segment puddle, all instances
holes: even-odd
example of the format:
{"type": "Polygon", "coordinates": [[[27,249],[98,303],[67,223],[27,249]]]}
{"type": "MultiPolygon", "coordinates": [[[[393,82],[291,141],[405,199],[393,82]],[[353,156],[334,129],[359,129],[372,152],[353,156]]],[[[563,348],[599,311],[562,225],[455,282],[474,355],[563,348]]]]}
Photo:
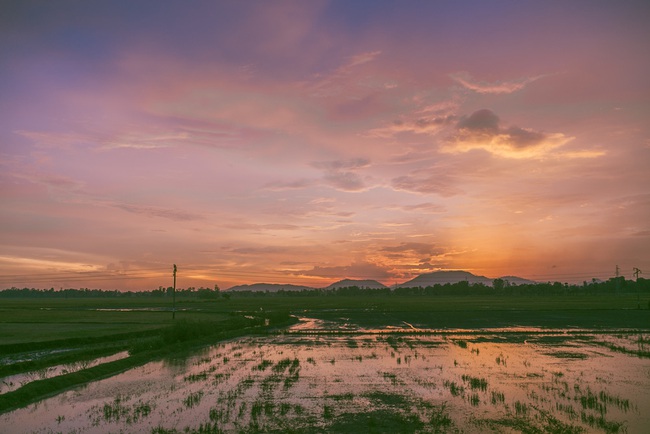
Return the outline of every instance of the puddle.
{"type": "Polygon", "coordinates": [[[85,361],[81,361],[57,365],[38,370],[32,371],[25,373],[17,374],[0,378],[0,394],[6,393],[17,389],[25,385],[34,381],[50,378],[61,375],[78,371],[102,364],[122,359],[128,357],[128,351],[123,351],[112,355],[85,361]]]}
{"type": "Polygon", "coordinates": [[[267,430],[367,431],[371,427],[405,427],[413,431],[442,427],[451,431],[492,432],[548,431],[552,428],[581,428],[587,432],[643,432],[650,424],[650,394],[650,362],[645,358],[611,349],[596,342],[633,349],[648,338],[638,335],[568,334],[564,331],[535,333],[514,339],[499,334],[482,330],[436,334],[392,334],[388,328],[377,333],[319,334],[314,332],[332,330],[327,321],[315,320],[301,322],[288,333],[275,336],[242,338],[204,349],[189,357],[158,361],[50,398],[28,407],[0,416],[0,427],[10,427],[13,432],[74,432],[78,433],[145,432],[160,429],[192,432],[218,428],[228,432],[267,430]]]}

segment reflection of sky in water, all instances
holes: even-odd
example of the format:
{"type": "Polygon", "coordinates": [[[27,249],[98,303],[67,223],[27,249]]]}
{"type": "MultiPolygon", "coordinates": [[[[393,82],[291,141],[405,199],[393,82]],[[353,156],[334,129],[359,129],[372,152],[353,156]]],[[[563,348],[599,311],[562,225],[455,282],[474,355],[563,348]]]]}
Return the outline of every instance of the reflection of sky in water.
{"type": "MultiPolygon", "coordinates": [[[[155,362],[65,393],[0,417],[0,426],[20,432],[72,431],[94,433],[119,430],[145,432],[159,426],[181,430],[215,420],[226,430],[246,429],[253,418],[261,426],[275,428],[288,421],[299,427],[315,423],[325,424],[323,409],[328,407],[334,415],[388,408],[396,402],[401,409],[427,419],[432,405],[445,405],[456,427],[473,432],[490,431],[495,427],[484,421],[519,416],[539,421],[550,415],[558,420],[594,431],[599,416],[608,422],[623,422],[629,432],[642,432],[650,423],[650,416],[644,409],[650,408],[650,364],[648,360],[612,350],[603,344],[636,349],[639,336],[532,334],[525,339],[485,333],[429,335],[387,334],[319,335],[306,333],[240,339],[205,349],[189,357],[155,362]],[[385,400],[388,396],[403,396],[392,403],[385,400]]],[[[312,330],[324,324],[313,322],[300,325],[293,330],[312,330]]]]}
{"type": "Polygon", "coordinates": [[[102,364],[125,358],[129,355],[127,351],[123,351],[112,355],[84,361],[73,362],[49,367],[33,371],[7,376],[0,379],[0,393],[6,393],[17,389],[28,383],[39,380],[53,377],[68,373],[70,373],[102,364]]]}

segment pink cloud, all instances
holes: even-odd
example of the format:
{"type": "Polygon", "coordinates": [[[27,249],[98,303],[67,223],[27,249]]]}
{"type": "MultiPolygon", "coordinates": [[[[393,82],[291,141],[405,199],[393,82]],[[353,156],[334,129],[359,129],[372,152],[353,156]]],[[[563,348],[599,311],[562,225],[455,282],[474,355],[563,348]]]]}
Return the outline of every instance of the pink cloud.
{"type": "Polygon", "coordinates": [[[539,75],[531,77],[527,77],[514,80],[504,81],[499,81],[491,83],[478,81],[472,78],[470,74],[466,72],[458,72],[449,75],[453,80],[470,90],[483,94],[509,94],[521,90],[531,83],[545,77],[545,75],[539,75]]]}

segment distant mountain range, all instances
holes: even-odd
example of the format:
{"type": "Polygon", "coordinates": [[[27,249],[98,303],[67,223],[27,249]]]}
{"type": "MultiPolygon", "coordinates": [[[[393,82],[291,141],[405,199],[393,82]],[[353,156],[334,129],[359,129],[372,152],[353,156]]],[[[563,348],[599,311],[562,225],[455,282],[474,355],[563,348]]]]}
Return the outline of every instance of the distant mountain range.
{"type": "Polygon", "coordinates": [[[229,291],[237,291],[272,292],[276,292],[281,290],[290,291],[315,290],[316,288],[305,286],[296,285],[288,284],[277,284],[259,283],[254,284],[233,286],[227,290],[229,291]]]}
{"type": "MultiPolygon", "coordinates": [[[[437,271],[435,272],[422,274],[411,280],[394,286],[398,288],[421,287],[432,286],[436,284],[451,284],[466,281],[471,284],[483,284],[488,286],[492,286],[494,279],[478,275],[478,276],[466,271],[437,271]]],[[[504,276],[499,278],[515,285],[526,284],[534,284],[534,281],[514,276],[504,276]]]]}
{"type": "Polygon", "coordinates": [[[382,289],[387,288],[387,286],[375,280],[361,280],[345,279],[334,283],[330,285],[325,288],[327,290],[331,290],[341,288],[351,287],[355,286],[359,288],[366,289],[382,289]]]}
{"type": "MultiPolygon", "coordinates": [[[[494,279],[483,276],[478,276],[466,271],[437,271],[435,272],[422,274],[404,283],[392,286],[392,288],[398,288],[421,287],[432,286],[436,284],[451,284],[466,281],[471,284],[483,284],[488,286],[492,285],[494,279]]],[[[322,289],[329,290],[354,286],[366,289],[382,289],[387,288],[387,286],[375,280],[363,280],[345,279],[336,282],[324,288],[319,288],[288,284],[275,284],[259,283],[247,285],[240,285],[229,288],[229,291],[249,291],[276,292],[281,290],[288,291],[296,291],[322,289]]],[[[504,276],[499,278],[516,285],[525,284],[534,284],[534,281],[514,276],[504,276]]]]}

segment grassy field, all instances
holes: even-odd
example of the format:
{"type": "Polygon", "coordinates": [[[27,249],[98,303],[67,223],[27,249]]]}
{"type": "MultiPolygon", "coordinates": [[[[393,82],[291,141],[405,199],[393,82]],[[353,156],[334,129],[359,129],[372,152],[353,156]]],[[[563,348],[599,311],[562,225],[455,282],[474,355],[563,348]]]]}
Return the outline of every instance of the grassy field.
{"type": "MultiPolygon", "coordinates": [[[[401,324],[405,321],[420,327],[441,328],[481,328],[515,326],[609,328],[650,328],[650,311],[645,300],[645,309],[640,309],[637,294],[619,294],[615,295],[573,296],[523,296],[519,297],[491,296],[441,297],[421,296],[324,296],[314,297],[292,296],[263,296],[222,298],[211,300],[181,299],[176,302],[176,320],[220,322],[239,312],[261,312],[288,311],[294,314],[334,320],[344,317],[360,326],[381,326],[401,324]]],[[[164,298],[131,298],[26,299],[0,299],[0,350],[8,344],[35,344],[41,342],[82,338],[105,337],[118,334],[143,332],[166,327],[172,324],[171,300],[164,298]]]]}

